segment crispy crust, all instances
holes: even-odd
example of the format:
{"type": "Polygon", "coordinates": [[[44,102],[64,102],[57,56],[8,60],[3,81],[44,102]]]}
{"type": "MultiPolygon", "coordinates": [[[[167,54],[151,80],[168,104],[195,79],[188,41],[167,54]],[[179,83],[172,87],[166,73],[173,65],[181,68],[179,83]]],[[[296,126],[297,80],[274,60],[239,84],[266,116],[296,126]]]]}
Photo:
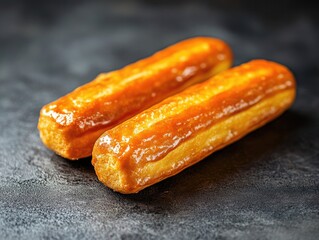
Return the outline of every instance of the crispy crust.
{"type": "Polygon", "coordinates": [[[41,111],[38,126],[43,143],[58,154],[66,158],[73,160],[90,156],[96,139],[105,131],[109,129],[166,98],[194,84],[202,81],[230,67],[232,60],[232,54],[230,48],[222,40],[200,37],[186,40],[171,46],[159,52],[148,58],[144,59],[113,72],[100,74],[95,80],[78,88],[57,100],[44,106],[41,111]]]}
{"type": "Polygon", "coordinates": [[[92,163],[100,181],[116,191],[123,193],[135,193],[151,185],[171,176],[196,163],[215,151],[239,139],[255,129],[265,124],[278,116],[291,105],[295,97],[295,81],[291,72],[285,67],[279,64],[262,60],[255,60],[224,72],[204,82],[191,87],[184,91],[163,101],[110,130],[106,131],[97,141],[94,147],[92,163]]]}

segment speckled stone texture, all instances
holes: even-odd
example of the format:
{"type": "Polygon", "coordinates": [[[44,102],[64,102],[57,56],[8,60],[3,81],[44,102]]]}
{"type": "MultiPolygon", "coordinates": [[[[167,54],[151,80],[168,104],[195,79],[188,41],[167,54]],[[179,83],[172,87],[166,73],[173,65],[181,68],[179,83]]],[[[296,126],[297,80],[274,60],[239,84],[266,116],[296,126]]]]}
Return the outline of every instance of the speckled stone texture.
{"type": "Polygon", "coordinates": [[[319,233],[319,44],[318,19],[314,7],[303,5],[293,1],[242,1],[216,1],[212,3],[201,1],[49,1],[5,1],[0,2],[0,235],[0,239],[212,239],[318,239],[319,233]],[[92,79],[100,72],[112,70],[149,55],[157,50],[182,39],[198,35],[216,36],[227,41],[234,49],[236,65],[255,58],[264,58],[280,62],[290,67],[296,75],[298,86],[298,97],[292,108],[278,119],[234,144],[212,155],[200,163],[173,177],[134,195],[123,195],[112,192],[97,180],[89,159],[74,162],[70,162],[56,155],[42,145],[36,128],[40,107],[92,79]]]}

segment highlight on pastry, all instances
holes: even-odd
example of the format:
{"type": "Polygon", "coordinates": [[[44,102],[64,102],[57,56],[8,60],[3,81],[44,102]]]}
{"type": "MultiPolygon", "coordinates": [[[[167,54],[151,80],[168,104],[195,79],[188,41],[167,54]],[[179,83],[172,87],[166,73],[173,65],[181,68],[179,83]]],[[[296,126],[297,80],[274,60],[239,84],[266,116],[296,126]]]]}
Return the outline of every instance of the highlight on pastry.
{"type": "Polygon", "coordinates": [[[129,65],[119,70],[100,74],[95,80],[76,89],[72,92],[46,105],[41,109],[38,127],[42,141],[48,147],[63,157],[73,160],[91,156],[94,143],[102,133],[168,97],[181,91],[193,84],[203,81],[216,74],[230,67],[232,63],[232,54],[228,45],[221,40],[205,37],[199,37],[186,40],[178,43],[158,52],[152,56],[129,65]]]}
{"type": "Polygon", "coordinates": [[[126,194],[135,193],[149,186],[178,173],[203,159],[207,156],[239,139],[282,114],[294,101],[296,89],[294,77],[287,68],[279,64],[263,60],[255,60],[240,66],[227,70],[204,82],[193,86],[157,104],[117,126],[107,131],[97,140],[93,150],[92,160],[97,176],[102,183],[116,191],[126,194]]]}

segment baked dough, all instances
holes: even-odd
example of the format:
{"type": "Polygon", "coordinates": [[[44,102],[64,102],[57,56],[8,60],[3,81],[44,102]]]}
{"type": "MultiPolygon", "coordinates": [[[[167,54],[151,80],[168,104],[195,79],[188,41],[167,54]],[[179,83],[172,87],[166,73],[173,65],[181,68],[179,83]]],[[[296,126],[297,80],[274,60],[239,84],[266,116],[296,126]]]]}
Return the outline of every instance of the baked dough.
{"type": "Polygon", "coordinates": [[[230,67],[232,60],[232,53],[227,44],[217,39],[200,37],[186,40],[171,46],[150,57],[127,66],[119,70],[101,74],[93,81],[76,89],[72,92],[51,103],[44,106],[41,111],[38,126],[43,143],[58,154],[66,158],[73,160],[90,156],[96,140],[102,133],[166,98],[194,84],[202,81],[230,67]]]}
{"type": "Polygon", "coordinates": [[[92,164],[100,181],[114,190],[126,194],[135,193],[151,185],[176,174],[198,162],[217,150],[241,138],[255,129],[260,127],[278,116],[292,104],[295,97],[295,81],[291,72],[285,67],[279,64],[262,60],[255,60],[235,68],[227,70],[204,82],[193,86],[176,95],[170,97],[106,132],[97,141],[93,150],[92,164]]]}

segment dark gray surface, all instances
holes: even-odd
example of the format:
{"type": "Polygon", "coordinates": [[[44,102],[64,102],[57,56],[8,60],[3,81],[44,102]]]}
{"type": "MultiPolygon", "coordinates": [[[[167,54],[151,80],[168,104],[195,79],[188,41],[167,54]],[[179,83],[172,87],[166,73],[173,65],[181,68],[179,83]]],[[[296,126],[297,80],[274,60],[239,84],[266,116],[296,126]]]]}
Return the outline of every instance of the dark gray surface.
{"type": "Polygon", "coordinates": [[[0,6],[0,190],[0,239],[60,239],[64,238],[73,239],[188,239],[318,239],[319,231],[319,56],[318,45],[319,41],[318,22],[310,8],[286,1],[279,5],[260,3],[252,5],[252,1],[244,1],[244,8],[234,1],[228,6],[217,0],[217,4],[181,2],[176,3],[123,2],[58,2],[46,4],[41,1],[3,1],[0,6]],[[136,195],[125,196],[111,191],[98,182],[88,158],[74,163],[57,156],[43,146],[39,139],[36,127],[40,107],[92,79],[100,72],[118,68],[145,56],[176,41],[196,35],[218,36],[228,42],[234,50],[237,64],[256,58],[265,58],[286,64],[295,72],[298,84],[298,97],[292,108],[278,119],[178,175],[147,189],[136,195]]]}

